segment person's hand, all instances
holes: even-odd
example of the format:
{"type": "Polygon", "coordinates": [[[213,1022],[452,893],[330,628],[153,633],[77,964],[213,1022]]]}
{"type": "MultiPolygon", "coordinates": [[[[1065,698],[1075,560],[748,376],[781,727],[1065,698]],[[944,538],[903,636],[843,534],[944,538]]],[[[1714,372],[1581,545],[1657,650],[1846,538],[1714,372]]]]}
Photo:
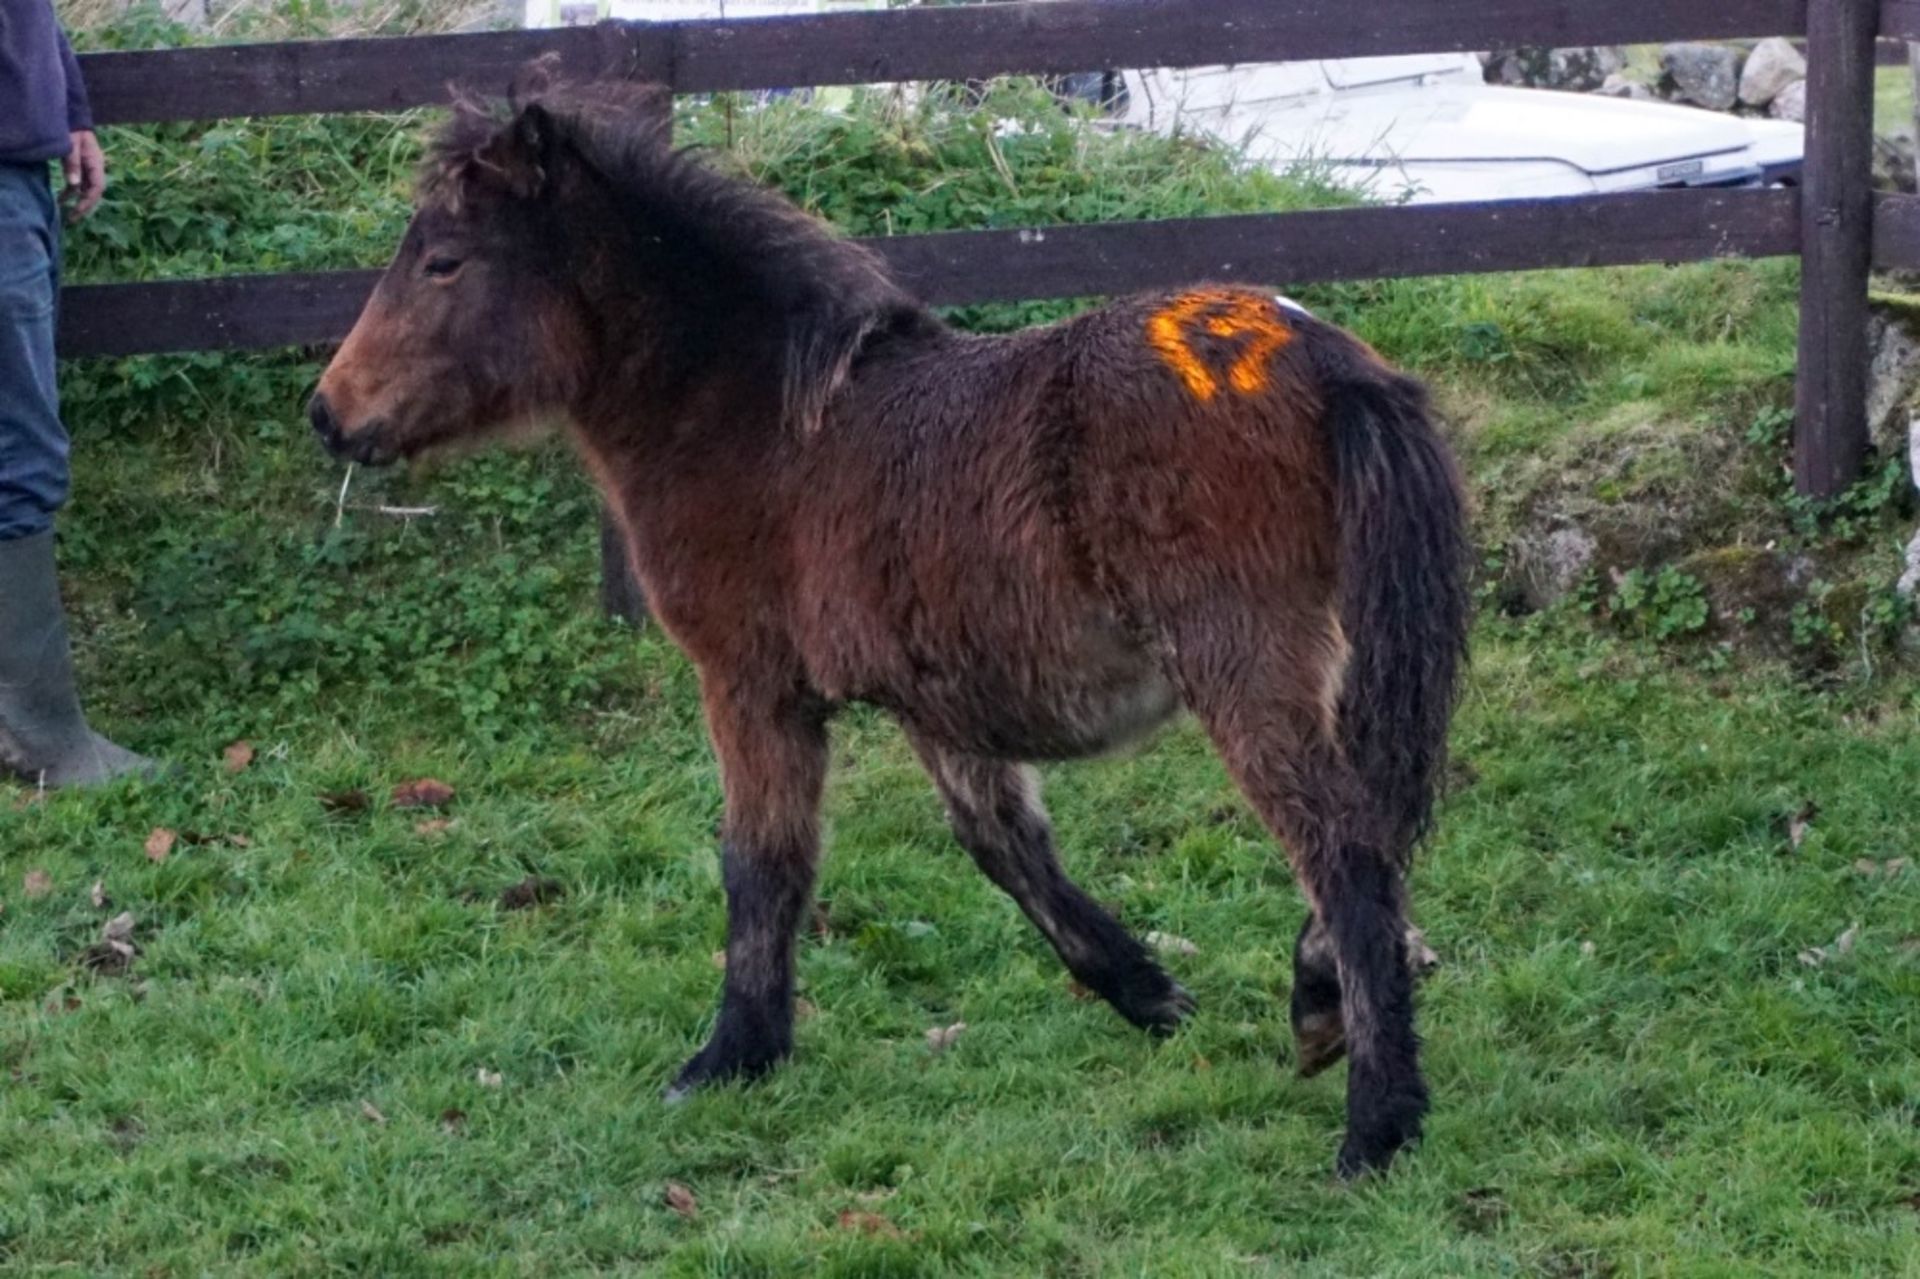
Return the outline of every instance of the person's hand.
{"type": "Polygon", "coordinates": [[[93,211],[103,196],[106,182],[104,154],[93,130],[72,132],[72,150],[63,162],[65,188],[62,199],[70,222],[78,222],[93,211]]]}

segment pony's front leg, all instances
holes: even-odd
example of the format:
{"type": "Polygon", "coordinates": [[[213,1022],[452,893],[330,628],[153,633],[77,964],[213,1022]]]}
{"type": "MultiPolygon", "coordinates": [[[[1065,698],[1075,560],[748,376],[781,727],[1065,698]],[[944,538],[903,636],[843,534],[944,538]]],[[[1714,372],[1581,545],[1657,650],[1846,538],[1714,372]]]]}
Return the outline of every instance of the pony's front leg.
{"type": "Polygon", "coordinates": [[[709,1081],[762,1075],[791,1052],[794,990],[794,939],[811,895],[819,848],[818,812],[828,755],[824,711],[789,705],[756,706],[710,695],[707,700],[709,726],[721,767],[726,797],[722,855],[728,914],[726,970],[719,1014],[709,1043],[687,1063],[666,1095],[673,1102],[709,1081]]]}

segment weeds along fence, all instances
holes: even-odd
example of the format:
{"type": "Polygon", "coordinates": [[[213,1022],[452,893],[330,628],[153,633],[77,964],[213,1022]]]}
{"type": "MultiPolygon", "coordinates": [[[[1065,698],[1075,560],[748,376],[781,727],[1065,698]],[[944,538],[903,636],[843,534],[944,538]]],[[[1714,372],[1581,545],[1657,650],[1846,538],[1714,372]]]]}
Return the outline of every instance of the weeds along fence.
{"type": "MultiPolygon", "coordinates": [[[[1084,71],[1104,67],[1169,67],[1392,55],[1532,45],[1561,46],[1790,35],[1805,38],[1810,60],[1808,157],[1800,189],[1680,190],[1519,202],[1397,207],[904,236],[871,241],[908,285],[933,304],[958,304],[1108,294],[1210,279],[1274,284],[1800,255],[1805,262],[1794,465],[1803,493],[1831,497],[1859,477],[1868,448],[1868,278],[1873,267],[1920,269],[1920,198],[1871,193],[1872,115],[1878,40],[1920,40],[1920,0],[1484,0],[1468,5],[1416,0],[1051,0],[732,21],[601,24],[593,27],[388,39],[315,41],[89,54],[81,59],[99,122],[116,124],[401,109],[446,102],[449,83],[499,93],[525,59],[555,50],[570,70],[657,80],[679,94],[1084,71]]],[[[320,344],[342,338],[378,273],[347,271],[69,287],[62,300],[61,351],[73,357],[320,344]]]]}

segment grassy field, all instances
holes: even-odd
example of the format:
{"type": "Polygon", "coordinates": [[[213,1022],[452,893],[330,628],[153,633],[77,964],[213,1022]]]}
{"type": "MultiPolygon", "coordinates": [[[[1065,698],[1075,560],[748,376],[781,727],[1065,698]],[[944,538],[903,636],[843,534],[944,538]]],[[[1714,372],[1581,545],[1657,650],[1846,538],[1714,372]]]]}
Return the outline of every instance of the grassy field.
{"type": "MultiPolygon", "coordinates": [[[[1179,1036],[1155,1044],[1074,993],[1043,944],[956,851],[897,731],[861,712],[840,722],[821,913],[801,944],[805,1006],[796,1061],[775,1080],[665,1108],[658,1093],[707,1028],[723,924],[713,837],[719,802],[687,665],[663,642],[594,617],[593,497],[555,450],[340,481],[297,421],[314,363],[297,355],[110,361],[66,370],[79,474],[62,538],[82,663],[100,726],[181,766],[166,783],[85,797],[0,789],[0,1269],[24,1275],[1920,1275],[1920,679],[1878,649],[1765,661],[1733,648],[1723,625],[1677,626],[1688,598],[1630,610],[1603,580],[1551,613],[1507,617],[1490,585],[1441,830],[1416,872],[1418,914],[1442,960],[1421,1001],[1436,1108],[1427,1143],[1388,1178],[1346,1188],[1331,1179],[1343,1079],[1294,1079],[1284,1025],[1289,946],[1303,908],[1281,858],[1189,726],[1136,758],[1048,771],[1049,797],[1071,869],[1138,930],[1161,932],[1202,1011],[1179,1036]],[[392,788],[429,777],[455,789],[444,811],[398,808],[392,788]],[[103,931],[125,912],[138,953],[123,973],[103,931]],[[939,1054],[926,1032],[966,1024],[939,1054]]],[[[1479,493],[1489,559],[1533,504],[1570,489],[1658,524],[1709,508],[1731,536],[1827,550],[1835,529],[1781,500],[1779,418],[1792,366],[1794,270],[1727,266],[1340,286],[1303,295],[1436,382],[1479,493]]],[[[1006,133],[859,113],[825,125],[778,112],[686,123],[855,230],[1005,223],[1259,207],[1325,198],[1161,143],[1093,145],[1068,128],[1006,133]]],[[[411,120],[120,131],[118,200],[72,246],[82,279],[378,261],[402,208],[411,120]]],[[[1900,518],[1874,505],[1848,524],[1851,553],[1891,552],[1900,518]]],[[[1039,306],[967,313],[981,327],[1059,314],[1039,306]]]]}
{"type": "MultiPolygon", "coordinates": [[[[1387,1180],[1347,1189],[1328,1176],[1341,1119],[1341,1078],[1293,1079],[1283,1030],[1288,945],[1302,908],[1281,861],[1190,728],[1134,760],[1050,771],[1048,784],[1068,863],[1135,926],[1187,938],[1199,952],[1169,959],[1203,1004],[1189,1030],[1156,1044],[1072,993],[1046,948],[948,843],[936,804],[892,727],[860,715],[842,725],[820,922],[801,945],[807,1014],[793,1066],[772,1082],[664,1108],[657,1092],[701,1036],[723,919],[710,839],[718,804],[684,663],[660,642],[569,620],[566,631],[608,683],[585,715],[530,715],[487,740],[436,723],[405,684],[342,688],[304,711],[254,721],[252,766],[229,774],[203,724],[136,718],[138,679],[101,689],[110,727],[184,762],[178,782],[104,797],[0,798],[5,914],[0,917],[0,1267],[10,1274],[1288,1274],[1920,1274],[1920,871],[1881,869],[1913,854],[1920,752],[1910,680],[1817,696],[1776,672],[1707,676],[1564,621],[1483,625],[1444,829],[1417,874],[1418,913],[1443,961],[1422,1005],[1437,1109],[1426,1146],[1387,1180]],[[89,974],[82,956],[123,909],[142,952],[124,976],[89,974]],[[458,789],[443,830],[387,801],[390,786],[428,775],[458,789]],[[505,909],[499,894],[532,874],[556,879],[566,896],[530,911],[505,909]],[[330,815],[322,796],[359,787],[371,811],[330,815]],[[162,863],[144,850],[154,828],[184,833],[162,863]],[[959,1021],[967,1028],[937,1057],[923,1036],[959,1021]],[[693,1196],[688,1216],[667,1206],[673,1185],[693,1196]]],[[[588,610],[584,552],[545,604],[570,620],[588,610]]]]}

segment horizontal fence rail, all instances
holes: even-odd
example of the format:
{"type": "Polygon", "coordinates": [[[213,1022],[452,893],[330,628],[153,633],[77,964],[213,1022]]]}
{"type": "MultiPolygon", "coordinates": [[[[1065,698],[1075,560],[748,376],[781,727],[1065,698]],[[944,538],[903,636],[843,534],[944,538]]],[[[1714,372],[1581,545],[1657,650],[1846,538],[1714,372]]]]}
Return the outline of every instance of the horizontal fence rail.
{"type": "MultiPolygon", "coordinates": [[[[909,285],[937,305],[1102,294],[1209,279],[1277,283],[1800,254],[1807,265],[1795,465],[1802,492],[1829,496],[1851,480],[1863,441],[1867,260],[1881,266],[1920,270],[1920,198],[1870,198],[1863,157],[1871,140],[1874,63],[1920,37],[1920,0],[1477,0],[1467,5],[1401,0],[1052,0],[729,21],[600,24],[593,27],[413,38],[299,42],[85,55],[83,65],[102,124],[406,109],[446,102],[451,87],[497,95],[529,57],[555,50],[570,73],[652,79],[680,94],[1097,70],[1349,58],[1536,45],[1557,47],[1777,36],[1806,37],[1812,47],[1806,185],[1802,191],[1681,191],[1497,204],[1375,209],[902,237],[871,242],[909,285]]],[[[63,293],[62,352],[78,355],[319,344],[337,339],[352,321],[376,276],[369,271],[71,287],[63,293]]]]}
{"type": "MultiPolygon", "coordinates": [[[[1792,255],[1800,249],[1799,201],[1792,191],[1681,191],[1495,203],[1358,209],[891,237],[863,241],[885,258],[905,285],[936,306],[1105,294],[1209,280],[1291,284],[1388,276],[1403,277],[1792,255]]],[[[350,327],[379,273],[358,271],[71,287],[62,298],[61,348],[67,356],[121,355],[185,350],[303,345],[338,341],[350,327]]]]}
{"type": "Polygon", "coordinates": [[[1878,32],[1881,40],[1897,40],[1911,42],[1920,42],[1920,0],[1882,0],[1878,32]]]}
{"type": "Polygon", "coordinates": [[[1875,267],[1879,269],[1920,272],[1920,196],[1883,194],[1877,198],[1874,223],[1873,251],[1875,267]]]}
{"type": "MultiPolygon", "coordinates": [[[[123,123],[407,108],[445,102],[449,81],[500,91],[517,65],[539,52],[556,49],[570,66],[653,79],[683,93],[1083,71],[1112,67],[1167,67],[1474,50],[1521,45],[1581,45],[1805,34],[1807,0],[1481,0],[1466,5],[1419,0],[1152,0],[1116,5],[1103,0],[1053,0],[1048,3],[974,5],[740,20],[602,24],[597,27],[390,39],[311,41],[85,55],[81,60],[99,122],[123,123]]],[[[1920,10],[1920,3],[1895,0],[1888,9],[1920,10]]]]}

